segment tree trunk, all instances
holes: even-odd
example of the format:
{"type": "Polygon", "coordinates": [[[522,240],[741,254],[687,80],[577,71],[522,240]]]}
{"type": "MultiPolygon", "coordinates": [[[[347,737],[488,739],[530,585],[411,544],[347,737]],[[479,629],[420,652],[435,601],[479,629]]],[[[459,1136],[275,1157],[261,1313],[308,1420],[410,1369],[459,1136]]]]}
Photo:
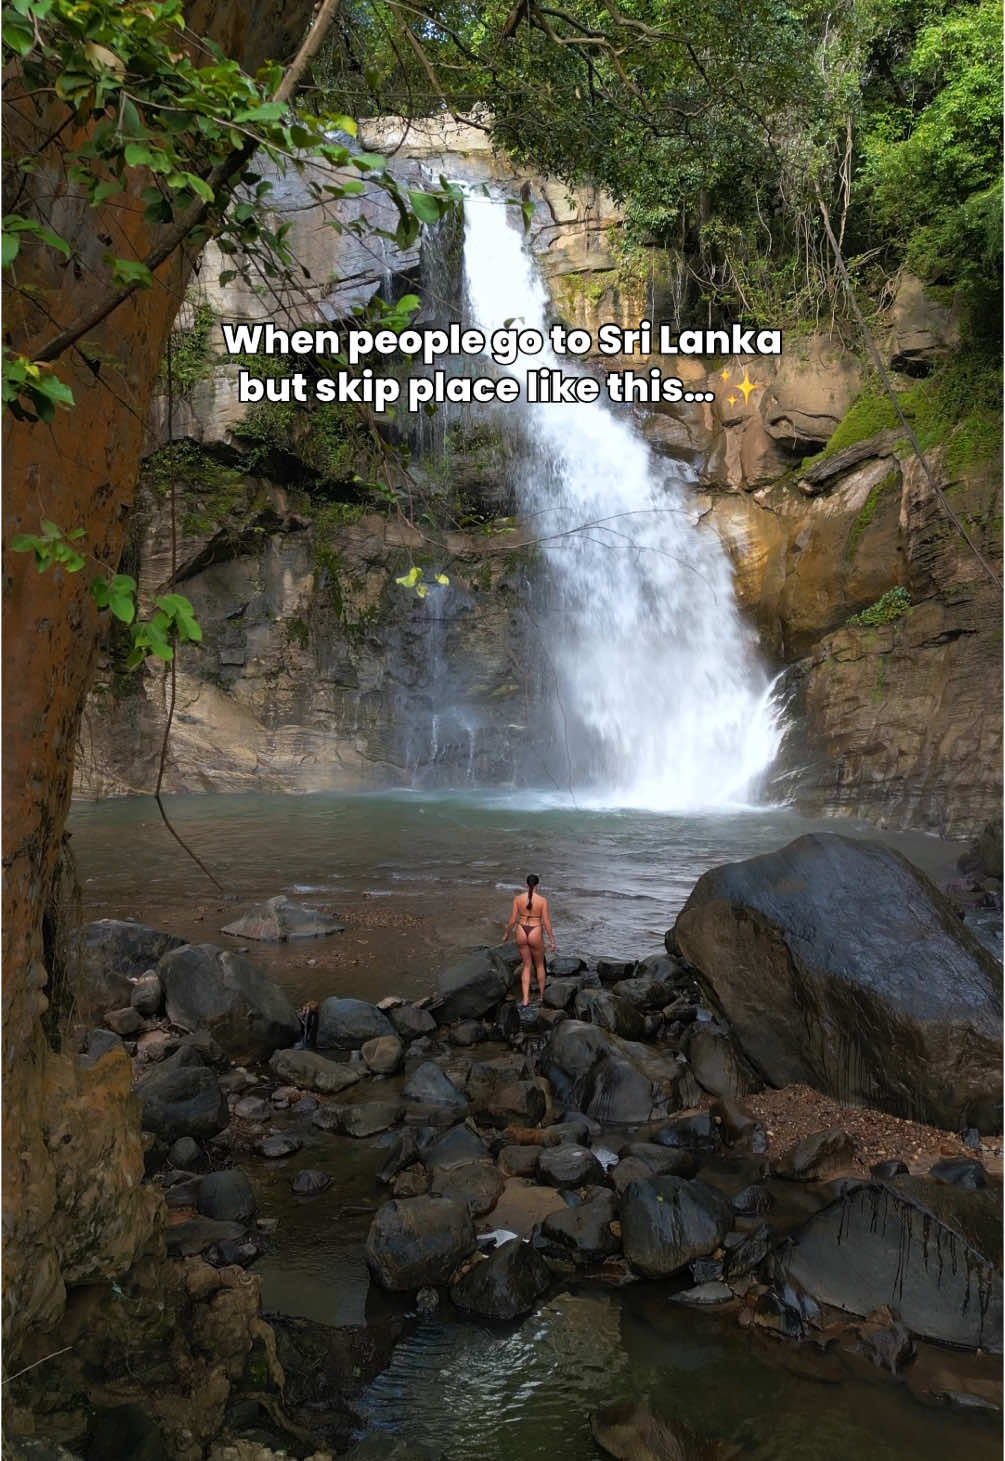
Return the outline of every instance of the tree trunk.
{"type": "MultiPolygon", "coordinates": [[[[51,1331],[63,1311],[66,1287],[123,1273],[154,1234],[159,1220],[150,1197],[139,1188],[142,1166],[138,1124],[132,1115],[128,1061],[107,1057],[94,1072],[83,1071],[41,1022],[56,973],[49,929],[58,925],[60,909],[54,909],[80,716],[97,652],[98,617],[89,592],[94,563],[72,576],[58,568],[38,575],[29,555],[9,551],[12,534],[37,531],[41,518],[87,533],[80,546],[112,571],[117,564],[144,446],[147,414],[165,344],[194,260],[193,251],[177,252],[158,269],[153,289],[136,293],[54,366],[77,402],[47,425],[19,423],[5,412],[4,589],[3,661],[5,674],[3,807],[4,885],[2,1018],[6,1095],[3,1117],[5,1263],[4,1318],[9,1367],[25,1352],[28,1335],[51,1331]]],[[[106,254],[141,258],[155,240],[142,222],[141,176],[132,179],[132,192],[95,211],[73,197],[62,167],[67,135],[45,144],[66,117],[59,103],[38,113],[23,103],[6,137],[8,168],[33,197],[46,200],[42,213],[74,248],[70,262],[44,246],[25,246],[7,290],[5,340],[29,355],[77,315],[108,281],[106,254]],[[14,161],[35,154],[37,172],[19,179],[14,161]]],[[[288,60],[311,18],[311,0],[277,0],[253,7],[236,0],[201,0],[188,9],[191,28],[216,40],[250,72],[270,58],[288,60]]]]}

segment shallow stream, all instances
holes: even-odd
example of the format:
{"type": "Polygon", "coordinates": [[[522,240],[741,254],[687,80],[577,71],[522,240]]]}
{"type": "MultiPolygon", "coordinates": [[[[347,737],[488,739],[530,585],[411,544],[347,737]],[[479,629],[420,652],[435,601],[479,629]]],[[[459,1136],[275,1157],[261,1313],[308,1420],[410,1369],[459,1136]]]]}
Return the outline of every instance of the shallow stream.
{"type": "MultiPolygon", "coordinates": [[[[915,834],[882,834],[854,823],[810,822],[785,809],[679,816],[562,806],[542,795],[439,797],[402,793],[363,797],[190,797],[169,803],[178,827],[229,890],[221,899],[171,840],[148,800],[77,805],[70,820],[88,917],[132,916],[200,941],[231,942],[218,929],[256,900],[281,892],[346,915],[347,933],[307,945],[252,946],[250,955],[297,999],[347,993],[375,1000],[390,992],[416,996],[431,990],[436,970],[465,947],[499,941],[511,897],[529,870],[541,875],[561,951],[638,956],[656,949],[701,872],[716,864],[772,850],[809,831],[884,838],[939,880],[950,875],[959,847],[915,834]]],[[[890,1378],[869,1383],[822,1372],[792,1373],[804,1350],[746,1334],[732,1318],[693,1313],[668,1303],[666,1285],[640,1284],[617,1290],[573,1286],[516,1326],[489,1326],[455,1316],[448,1305],[411,1329],[357,1403],[363,1425],[441,1447],[455,1461],[591,1461],[600,1455],[588,1430],[590,1411],[610,1400],[646,1394],[700,1432],[737,1443],[752,1461],[940,1461],[958,1451],[980,1461],[1001,1455],[997,1419],[926,1406],[890,1378]]],[[[258,1261],[266,1310],[337,1326],[358,1325],[408,1303],[370,1288],[361,1250],[371,1212],[383,1194],[373,1176],[385,1158],[381,1138],[359,1142],[320,1133],[302,1121],[303,1150],[282,1163],[246,1162],[262,1214],[280,1219],[271,1251],[258,1261]],[[336,1178],[328,1192],[309,1201],[291,1197],[288,1178],[301,1167],[322,1167],[336,1178]]],[[[917,1363],[937,1370],[944,1357],[928,1349],[917,1363]]],[[[957,1360],[946,1360],[949,1390],[957,1360]]]]}

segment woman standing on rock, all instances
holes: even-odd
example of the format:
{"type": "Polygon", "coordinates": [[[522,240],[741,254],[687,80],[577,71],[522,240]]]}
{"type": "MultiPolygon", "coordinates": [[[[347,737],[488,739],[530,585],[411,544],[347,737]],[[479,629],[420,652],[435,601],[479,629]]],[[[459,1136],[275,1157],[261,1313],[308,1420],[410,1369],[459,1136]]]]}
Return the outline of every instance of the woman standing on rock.
{"type": "Polygon", "coordinates": [[[504,944],[508,940],[515,926],[517,945],[522,958],[522,1005],[527,1008],[530,998],[530,982],[532,963],[536,972],[540,997],[543,1001],[546,977],[543,932],[547,932],[553,955],[557,949],[550,921],[547,899],[536,892],[540,879],[534,874],[526,876],[527,893],[514,896],[510,918],[503,937],[504,944]]]}

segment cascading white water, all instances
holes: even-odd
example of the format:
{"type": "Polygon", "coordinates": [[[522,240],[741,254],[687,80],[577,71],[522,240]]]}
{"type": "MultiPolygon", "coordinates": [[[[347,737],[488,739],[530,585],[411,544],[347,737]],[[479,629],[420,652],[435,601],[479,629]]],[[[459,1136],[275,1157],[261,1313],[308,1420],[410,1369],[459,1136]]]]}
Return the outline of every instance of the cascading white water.
{"type": "MultiPolygon", "coordinates": [[[[730,565],[714,531],[698,527],[683,466],[655,459],[626,417],[601,404],[528,404],[524,400],[495,410],[518,413],[531,450],[518,484],[522,512],[542,542],[554,602],[533,649],[551,671],[558,755],[552,773],[581,799],[677,812],[748,801],[779,748],[780,726],[767,675],[735,605],[730,565]]],[[[470,323],[488,333],[513,320],[546,333],[550,311],[544,286],[514,218],[518,211],[490,198],[470,197],[465,202],[465,273],[470,323]]],[[[526,384],[527,371],[553,367],[577,374],[572,358],[557,358],[547,349],[508,368],[526,384]]]]}

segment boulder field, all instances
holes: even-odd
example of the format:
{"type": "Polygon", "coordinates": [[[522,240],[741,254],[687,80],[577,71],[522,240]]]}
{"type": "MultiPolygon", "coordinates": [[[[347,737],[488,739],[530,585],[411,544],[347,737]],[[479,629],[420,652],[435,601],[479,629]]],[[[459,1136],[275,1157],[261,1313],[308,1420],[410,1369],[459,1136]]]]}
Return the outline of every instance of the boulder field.
{"type": "MultiPolygon", "coordinates": [[[[89,1033],[82,1059],[93,1072],[132,1055],[148,1178],[164,1194],[168,1254],[243,1268],[284,1236],[254,1202],[255,1163],[281,1164],[297,1202],[311,1204],[321,1225],[339,1220],[339,1177],[324,1171],[326,1142],[369,1142],[378,1154],[372,1218],[362,1254],[376,1286],[413,1297],[419,1313],[442,1304],[480,1321],[512,1322],[573,1280],[618,1285],[644,1280],[665,1284],[668,1301],[721,1314],[764,1338],[801,1342],[839,1373],[863,1356],[897,1376],[925,1341],[994,1354],[1002,1349],[1001,1182],[980,1161],[997,1126],[991,1076],[1000,1008],[995,963],[937,891],[898,855],[842,837],[819,837],[705,875],[658,954],[557,960],[543,1002],[521,1009],[514,947],[478,948],[441,973],[438,991],[412,1004],[389,995],[377,1005],[333,995],[319,1005],[318,1051],[295,1046],[285,999],[249,962],[208,945],[175,947],[153,930],[125,929],[112,969],[138,992],[138,1027],[119,1035],[109,1020],[89,1033]],[[922,1165],[906,1146],[867,1172],[856,1137],[842,1126],[815,1131],[773,1152],[766,1123],[752,1112],[764,1083],[802,1081],[854,1103],[924,1115],[952,1135],[965,1123],[972,1156],[954,1135],[950,1157],[922,1165]]],[[[658,1424],[611,1414],[600,1426],[658,1424]]],[[[106,925],[91,947],[117,945],[106,925]]]]}

